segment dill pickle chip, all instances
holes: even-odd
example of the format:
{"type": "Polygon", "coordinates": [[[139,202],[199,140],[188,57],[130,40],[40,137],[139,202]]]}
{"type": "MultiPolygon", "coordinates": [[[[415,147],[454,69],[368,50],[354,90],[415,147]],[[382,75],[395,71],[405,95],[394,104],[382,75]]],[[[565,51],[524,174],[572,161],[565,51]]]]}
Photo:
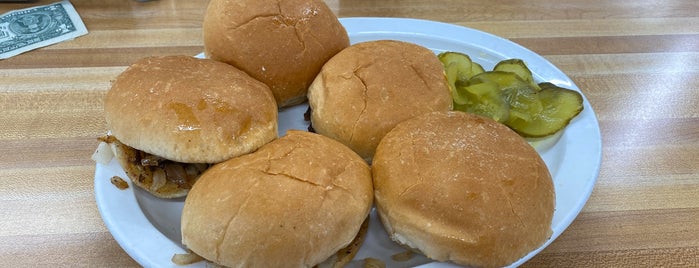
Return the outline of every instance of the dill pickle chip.
{"type": "Polygon", "coordinates": [[[483,67],[479,64],[473,62],[468,55],[456,52],[443,52],[438,55],[439,60],[441,61],[445,69],[445,73],[452,95],[455,104],[467,105],[471,103],[466,95],[465,97],[463,93],[456,89],[469,84],[469,79],[475,74],[484,72],[483,67]]]}
{"type": "Polygon", "coordinates": [[[472,77],[468,82],[473,83],[476,81],[491,81],[495,82],[498,86],[501,91],[508,88],[519,88],[528,87],[529,84],[514,73],[502,71],[488,71],[476,75],[472,77]]]}
{"type": "Polygon", "coordinates": [[[471,97],[468,96],[463,86],[458,86],[453,89],[452,94],[453,103],[456,105],[468,105],[472,104],[471,97]]]}
{"type": "Polygon", "coordinates": [[[465,54],[456,52],[443,52],[438,55],[438,58],[442,64],[445,70],[445,76],[455,104],[465,104],[466,100],[465,97],[461,96],[457,93],[456,86],[458,84],[463,84],[467,82],[470,77],[471,67],[472,62],[469,56],[465,54]]]}
{"type": "Polygon", "coordinates": [[[457,87],[458,94],[463,97],[464,102],[460,103],[455,101],[455,109],[488,117],[500,122],[504,122],[508,120],[509,114],[509,106],[500,91],[498,84],[492,81],[488,80],[479,81],[477,80],[466,86],[461,86],[457,87]]]}
{"type": "Polygon", "coordinates": [[[508,88],[503,90],[502,93],[510,108],[510,115],[505,124],[509,126],[509,122],[519,120],[529,121],[533,120],[535,114],[541,113],[543,111],[544,107],[535,90],[528,86],[516,88],[508,88]]]}
{"type": "Polygon", "coordinates": [[[535,82],[531,70],[527,67],[524,61],[520,59],[507,59],[501,61],[497,63],[493,69],[493,71],[497,71],[510,72],[515,74],[521,78],[521,79],[530,84],[534,89],[539,90],[539,86],[535,82]]]}
{"type": "Polygon", "coordinates": [[[472,62],[471,68],[471,72],[472,76],[474,76],[478,74],[483,73],[485,72],[484,68],[479,64],[475,62],[472,62]]]}
{"type": "MultiPolygon", "coordinates": [[[[524,137],[544,137],[555,133],[561,130],[569,124],[569,122],[583,110],[583,99],[581,94],[576,91],[560,87],[548,82],[538,84],[541,90],[535,93],[536,98],[540,101],[540,107],[539,104],[524,107],[510,108],[518,112],[522,111],[530,114],[529,118],[514,116],[511,111],[509,120],[505,124],[507,125],[524,137]]],[[[520,104],[531,104],[522,99],[520,104]]]]}
{"type": "Polygon", "coordinates": [[[439,60],[440,60],[447,70],[447,72],[451,70],[455,76],[454,82],[459,81],[465,81],[469,80],[472,75],[472,65],[473,63],[469,56],[465,54],[457,52],[443,52],[438,55],[439,60]]]}
{"type": "Polygon", "coordinates": [[[467,104],[468,100],[466,96],[464,96],[457,91],[457,84],[464,84],[461,82],[457,82],[458,68],[456,63],[452,63],[445,67],[445,73],[449,89],[451,93],[454,104],[467,104]]]}

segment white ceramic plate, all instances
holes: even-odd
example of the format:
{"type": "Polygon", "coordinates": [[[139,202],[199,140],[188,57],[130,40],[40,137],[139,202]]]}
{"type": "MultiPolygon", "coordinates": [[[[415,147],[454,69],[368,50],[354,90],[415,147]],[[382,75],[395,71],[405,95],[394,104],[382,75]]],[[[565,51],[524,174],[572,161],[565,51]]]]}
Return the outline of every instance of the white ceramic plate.
{"type": "MultiPolygon", "coordinates": [[[[132,185],[127,190],[119,190],[110,183],[110,178],[115,175],[127,178],[114,159],[109,165],[96,164],[95,185],[96,202],[105,224],[121,247],[140,264],[146,267],[176,267],[171,261],[172,254],[185,252],[180,243],[180,217],[184,199],[166,200],[155,198],[132,185]]],[[[549,81],[564,87],[580,91],[570,78],[552,64],[532,51],[500,37],[464,27],[425,20],[386,18],[344,18],[340,20],[348,31],[352,43],[381,39],[391,39],[412,42],[429,48],[437,53],[443,51],[457,51],[466,53],[488,70],[501,60],[509,58],[519,58],[524,60],[533,72],[537,81],[549,81]]],[[[556,209],[552,221],[553,236],[543,245],[512,265],[517,266],[530,259],[560,235],[576,217],[588,199],[598,175],[601,159],[601,141],[598,123],[589,102],[585,98],[584,109],[570,124],[562,134],[552,138],[537,149],[553,175],[556,194],[556,209]]],[[[355,259],[359,260],[369,257],[381,259],[390,267],[405,267],[422,265],[426,267],[450,267],[455,265],[447,263],[433,263],[421,255],[405,262],[395,262],[389,257],[404,250],[391,241],[385,233],[380,223],[372,211],[369,234],[363,246],[355,259]]],[[[280,136],[288,129],[308,129],[303,117],[307,106],[301,105],[280,111],[280,136]]],[[[355,261],[351,266],[361,267],[361,261],[355,261]]],[[[205,267],[202,262],[190,267],[205,267]]]]}

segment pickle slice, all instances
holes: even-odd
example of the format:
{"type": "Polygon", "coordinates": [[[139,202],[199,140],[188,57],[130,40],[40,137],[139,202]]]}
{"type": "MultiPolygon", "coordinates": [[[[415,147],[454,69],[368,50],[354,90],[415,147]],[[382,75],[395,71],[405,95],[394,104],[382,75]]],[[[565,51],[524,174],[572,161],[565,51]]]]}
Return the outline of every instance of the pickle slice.
{"type": "Polygon", "coordinates": [[[513,73],[498,71],[488,71],[473,76],[465,87],[459,87],[459,94],[470,99],[470,105],[475,107],[467,107],[461,111],[471,112],[488,117],[505,124],[513,114],[517,116],[519,112],[511,109],[513,105],[511,102],[518,98],[518,92],[532,92],[528,84],[513,73]]]}
{"type": "Polygon", "coordinates": [[[483,67],[479,64],[473,62],[468,55],[457,52],[443,52],[438,55],[439,60],[441,61],[445,69],[445,73],[449,87],[451,91],[453,100],[455,105],[473,105],[468,96],[465,96],[463,92],[457,89],[457,88],[468,85],[470,78],[475,74],[484,72],[483,67]]]}
{"type": "Polygon", "coordinates": [[[447,74],[448,79],[450,75],[449,72],[451,72],[454,80],[449,83],[455,84],[456,80],[465,81],[469,80],[472,75],[472,61],[468,55],[462,53],[456,52],[443,52],[438,55],[439,59],[445,67],[447,74]]]}
{"type": "Polygon", "coordinates": [[[454,52],[445,52],[438,55],[439,60],[441,61],[445,70],[445,74],[450,91],[455,105],[458,104],[467,104],[467,99],[463,96],[459,95],[456,89],[456,84],[462,84],[463,82],[468,80],[472,62],[469,57],[465,54],[454,52]]]}
{"type": "Polygon", "coordinates": [[[463,102],[457,102],[455,99],[455,109],[488,117],[500,122],[507,122],[509,115],[509,105],[500,93],[499,85],[496,82],[488,80],[476,80],[472,79],[468,86],[457,86],[457,92],[463,102]]]}
{"type": "Polygon", "coordinates": [[[512,88],[503,89],[502,93],[507,102],[510,107],[510,115],[508,119],[509,120],[504,123],[509,126],[511,121],[532,121],[536,114],[540,113],[544,110],[544,106],[542,102],[539,98],[536,91],[528,86],[524,87],[512,88]]]}
{"type": "Polygon", "coordinates": [[[539,91],[539,87],[534,80],[531,70],[527,67],[524,61],[520,59],[507,59],[501,61],[497,63],[493,69],[493,71],[500,71],[513,73],[520,77],[520,78],[526,82],[535,89],[539,91]]]}
{"type": "Polygon", "coordinates": [[[494,82],[499,86],[499,90],[503,90],[511,88],[522,88],[529,87],[529,84],[514,73],[501,71],[491,71],[487,72],[484,72],[474,76],[469,80],[469,83],[474,83],[474,81],[490,81],[494,82]]]}
{"type": "MultiPolygon", "coordinates": [[[[581,94],[576,91],[560,87],[548,82],[538,84],[541,90],[535,93],[536,99],[540,100],[541,108],[537,105],[523,106],[515,108],[511,107],[510,117],[506,124],[521,135],[525,137],[544,137],[555,133],[563,129],[576,116],[583,110],[583,99],[581,94]],[[513,116],[512,110],[525,112],[531,115],[529,118],[525,118],[517,116],[513,116]]],[[[532,104],[523,99],[520,99],[521,104],[532,104]]]]}
{"type": "Polygon", "coordinates": [[[479,64],[475,62],[472,62],[471,69],[471,75],[474,76],[478,74],[483,73],[485,72],[484,68],[479,64]]]}

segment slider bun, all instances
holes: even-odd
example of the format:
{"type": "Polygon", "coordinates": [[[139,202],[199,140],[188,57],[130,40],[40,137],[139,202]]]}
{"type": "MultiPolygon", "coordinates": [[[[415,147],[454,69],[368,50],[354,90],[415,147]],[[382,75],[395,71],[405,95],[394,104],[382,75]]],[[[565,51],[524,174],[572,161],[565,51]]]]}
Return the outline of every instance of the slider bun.
{"type": "Polygon", "coordinates": [[[451,110],[452,100],[445,77],[443,66],[434,53],[428,49],[411,43],[397,41],[381,40],[355,44],[345,49],[332,58],[325,64],[309,89],[308,95],[312,127],[316,132],[338,140],[354,150],[365,159],[370,160],[381,138],[398,123],[409,118],[429,112],[451,110]]]}
{"type": "Polygon", "coordinates": [[[324,63],[335,54],[349,45],[349,38],[346,31],[330,8],[321,0],[298,0],[282,1],[262,0],[258,1],[236,0],[211,0],[203,20],[203,37],[205,53],[209,58],[228,63],[235,66],[271,87],[279,107],[291,106],[305,101],[307,89],[324,63]]]}
{"type": "Polygon", "coordinates": [[[182,217],[182,243],[195,253],[218,264],[230,267],[311,267],[327,259],[349,244],[358,233],[372,206],[373,192],[370,168],[366,162],[345,146],[333,140],[314,133],[291,130],[286,135],[262,147],[258,151],[214,165],[204,173],[190,191],[184,205],[182,217]]]}
{"type": "Polygon", "coordinates": [[[146,57],[131,65],[113,81],[111,89],[107,93],[104,102],[104,108],[107,127],[118,140],[133,148],[177,162],[198,163],[216,163],[254,150],[277,137],[277,106],[268,87],[232,66],[211,60],[194,58],[189,56],[146,57]]]}
{"type": "Polygon", "coordinates": [[[544,162],[533,148],[521,137],[507,127],[488,118],[455,111],[451,112],[435,112],[404,121],[385,136],[378,147],[372,166],[377,211],[384,226],[392,239],[403,245],[418,250],[430,258],[440,261],[450,261],[462,265],[493,267],[509,265],[544,243],[551,235],[551,224],[555,200],[552,179],[544,162]]]}

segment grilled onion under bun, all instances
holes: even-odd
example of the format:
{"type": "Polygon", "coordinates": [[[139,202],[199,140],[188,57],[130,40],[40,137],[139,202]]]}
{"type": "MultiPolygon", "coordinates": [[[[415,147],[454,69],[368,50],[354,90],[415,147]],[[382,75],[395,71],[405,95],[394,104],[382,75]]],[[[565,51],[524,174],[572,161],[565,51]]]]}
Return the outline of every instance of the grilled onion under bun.
{"type": "Polygon", "coordinates": [[[223,161],[235,156],[251,152],[277,137],[277,108],[269,88],[265,85],[230,65],[206,59],[199,59],[188,56],[146,57],[134,63],[116,78],[106,96],[104,106],[107,127],[118,140],[129,146],[173,161],[191,163],[214,163],[223,161]]]}
{"type": "Polygon", "coordinates": [[[111,144],[116,157],[133,183],[159,197],[170,198],[185,196],[199,174],[209,165],[200,165],[192,163],[216,163],[253,151],[277,137],[277,106],[272,94],[267,86],[230,65],[207,59],[199,59],[188,56],[145,57],[131,65],[115,79],[104,100],[104,108],[107,126],[112,134],[103,141],[111,144]]]}
{"type": "Polygon", "coordinates": [[[310,267],[320,263],[337,253],[339,249],[346,247],[356,236],[369,213],[373,200],[371,173],[367,163],[347,147],[338,142],[314,133],[290,130],[286,135],[262,147],[258,151],[214,165],[203,174],[191,190],[185,201],[182,217],[182,243],[195,253],[215,263],[230,267],[310,267]]]}
{"type": "Polygon", "coordinates": [[[521,137],[505,126],[487,118],[456,111],[431,113],[404,121],[385,136],[378,147],[372,166],[377,211],[385,228],[394,241],[421,252],[432,259],[479,267],[507,266],[542,245],[551,235],[551,224],[555,200],[552,179],[544,162],[533,148],[521,137]]]}
{"type": "Polygon", "coordinates": [[[229,63],[243,70],[255,78],[269,85],[280,107],[287,107],[305,101],[308,87],[324,63],[335,54],[349,45],[349,38],[346,31],[330,8],[321,0],[297,0],[283,1],[261,0],[257,1],[243,0],[211,0],[203,20],[203,37],[205,52],[209,58],[229,63]]]}
{"type": "Polygon", "coordinates": [[[452,100],[445,77],[443,66],[434,53],[425,47],[410,43],[398,41],[381,40],[355,44],[345,49],[332,58],[325,64],[309,89],[308,95],[312,127],[316,132],[340,141],[354,150],[361,156],[368,160],[373,156],[375,149],[382,137],[398,123],[409,118],[429,112],[451,110],[452,100]]]}

